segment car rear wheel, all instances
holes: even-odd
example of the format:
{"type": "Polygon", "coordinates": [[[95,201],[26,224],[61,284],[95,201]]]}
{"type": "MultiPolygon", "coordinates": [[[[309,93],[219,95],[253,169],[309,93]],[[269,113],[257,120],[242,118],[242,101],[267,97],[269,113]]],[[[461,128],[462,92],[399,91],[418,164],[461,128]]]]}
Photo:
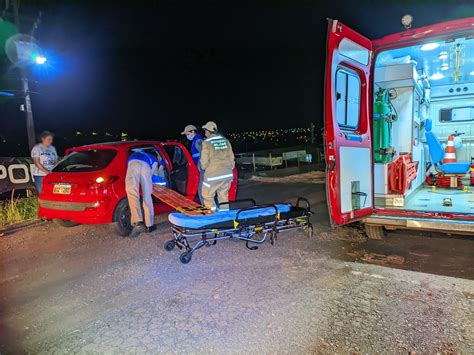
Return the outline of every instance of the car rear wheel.
{"type": "Polygon", "coordinates": [[[131,217],[130,210],[127,198],[124,198],[118,203],[116,207],[114,216],[115,226],[117,233],[122,236],[128,236],[133,228],[131,224],[131,217]]]}
{"type": "Polygon", "coordinates": [[[54,219],[53,221],[60,226],[68,228],[73,227],[78,225],[80,224],[69,220],[58,219],[54,219]]]}

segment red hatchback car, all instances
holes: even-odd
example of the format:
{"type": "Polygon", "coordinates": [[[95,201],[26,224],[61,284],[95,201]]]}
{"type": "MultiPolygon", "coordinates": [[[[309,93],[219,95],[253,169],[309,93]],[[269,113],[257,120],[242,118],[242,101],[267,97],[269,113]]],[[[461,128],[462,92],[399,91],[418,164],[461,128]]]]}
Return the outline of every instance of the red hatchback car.
{"type": "MultiPolygon", "coordinates": [[[[90,224],[115,223],[117,231],[120,235],[127,236],[131,230],[130,213],[125,188],[125,180],[127,161],[128,157],[132,150],[158,150],[165,163],[165,177],[170,187],[192,201],[196,199],[199,182],[199,172],[188,150],[181,144],[177,142],[135,141],[133,142],[114,142],[90,145],[67,149],[65,158],[43,180],[43,190],[39,197],[39,217],[48,220],[54,220],[63,226],[69,227],[79,224],[90,224]]],[[[155,214],[169,212],[171,208],[154,198],[155,214]]],[[[229,200],[235,200],[237,187],[237,173],[234,169],[234,178],[229,195],[229,200]]]]}

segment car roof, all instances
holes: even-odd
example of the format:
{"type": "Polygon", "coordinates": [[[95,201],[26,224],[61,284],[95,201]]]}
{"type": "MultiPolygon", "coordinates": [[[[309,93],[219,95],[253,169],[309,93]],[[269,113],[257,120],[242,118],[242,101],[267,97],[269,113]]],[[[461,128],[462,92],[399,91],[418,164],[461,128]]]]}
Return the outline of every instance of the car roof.
{"type": "Polygon", "coordinates": [[[97,143],[86,145],[75,147],[71,149],[76,150],[92,149],[103,148],[111,148],[126,149],[130,147],[137,146],[146,145],[150,144],[151,145],[161,144],[163,142],[157,141],[117,141],[115,142],[111,142],[97,143]]]}

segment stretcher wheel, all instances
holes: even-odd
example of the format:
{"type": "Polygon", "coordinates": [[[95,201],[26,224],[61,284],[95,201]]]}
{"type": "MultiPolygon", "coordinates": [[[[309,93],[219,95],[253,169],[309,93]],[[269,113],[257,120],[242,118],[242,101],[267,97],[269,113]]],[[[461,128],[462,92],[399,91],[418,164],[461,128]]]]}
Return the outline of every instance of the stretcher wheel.
{"type": "Polygon", "coordinates": [[[176,245],[175,240],[169,240],[171,241],[167,241],[164,245],[164,249],[167,251],[172,251],[174,249],[175,245],[176,245]]]}
{"type": "Polygon", "coordinates": [[[184,252],[180,255],[180,259],[181,263],[186,264],[190,262],[192,258],[192,253],[190,252],[184,252]]]}

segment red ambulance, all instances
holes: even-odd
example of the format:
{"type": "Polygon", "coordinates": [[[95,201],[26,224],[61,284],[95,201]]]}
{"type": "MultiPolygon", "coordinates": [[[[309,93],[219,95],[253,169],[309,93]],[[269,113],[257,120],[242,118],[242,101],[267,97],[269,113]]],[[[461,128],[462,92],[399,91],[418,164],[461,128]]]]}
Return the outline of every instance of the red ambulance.
{"type": "Polygon", "coordinates": [[[467,18],[404,31],[374,41],[365,37],[337,20],[329,20],[328,30],[325,84],[325,150],[327,165],[327,197],[332,225],[342,225],[357,221],[364,223],[369,238],[381,239],[385,229],[406,229],[429,230],[455,234],[474,234],[474,181],[470,179],[474,152],[474,18],[467,18]],[[450,161],[444,156],[449,142],[450,161]]]}

